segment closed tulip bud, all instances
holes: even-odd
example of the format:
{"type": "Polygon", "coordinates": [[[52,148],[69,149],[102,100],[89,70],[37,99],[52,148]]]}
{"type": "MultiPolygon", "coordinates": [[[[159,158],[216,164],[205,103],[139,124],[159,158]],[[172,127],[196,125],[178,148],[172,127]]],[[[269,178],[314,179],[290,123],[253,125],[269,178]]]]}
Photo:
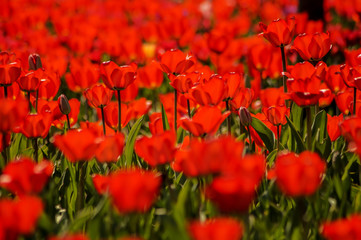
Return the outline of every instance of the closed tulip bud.
{"type": "Polygon", "coordinates": [[[60,110],[63,114],[68,115],[70,113],[71,109],[69,102],[67,98],[64,94],[61,94],[58,99],[58,105],[60,110]]]}
{"type": "Polygon", "coordinates": [[[240,122],[242,126],[246,126],[245,127],[250,125],[252,121],[252,117],[251,117],[250,113],[247,108],[243,107],[242,106],[239,110],[239,112],[240,122]]]}
{"type": "Polygon", "coordinates": [[[42,63],[39,55],[35,53],[31,54],[30,53],[28,60],[29,66],[29,70],[34,70],[34,71],[38,69],[42,68],[42,63]]]}

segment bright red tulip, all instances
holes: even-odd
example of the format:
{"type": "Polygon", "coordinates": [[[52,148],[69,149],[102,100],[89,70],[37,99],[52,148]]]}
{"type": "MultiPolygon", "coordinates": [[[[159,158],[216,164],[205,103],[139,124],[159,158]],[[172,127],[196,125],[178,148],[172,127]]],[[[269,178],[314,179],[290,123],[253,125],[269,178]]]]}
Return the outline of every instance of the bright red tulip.
{"type": "Polygon", "coordinates": [[[4,133],[12,131],[16,128],[20,126],[24,119],[27,115],[29,111],[28,109],[29,103],[24,99],[19,98],[18,100],[6,99],[2,98],[4,99],[0,99],[0,106],[2,106],[0,109],[0,132],[4,133]]]}
{"type": "Polygon", "coordinates": [[[263,177],[265,172],[265,161],[262,155],[247,155],[235,161],[230,161],[225,167],[223,173],[219,176],[213,179],[212,183],[206,188],[206,197],[212,201],[222,212],[243,212],[247,211],[255,196],[255,192],[263,177]]]}
{"type": "Polygon", "coordinates": [[[327,115],[327,131],[331,141],[335,141],[341,134],[340,125],[343,121],[344,116],[341,114],[338,116],[332,116],[328,114],[327,115]]]}
{"type": "Polygon", "coordinates": [[[213,75],[209,80],[205,82],[200,84],[191,90],[191,95],[194,101],[199,104],[203,106],[212,105],[212,106],[216,106],[222,102],[222,100],[226,98],[227,92],[227,86],[224,81],[220,75],[213,75]]]}
{"type": "Polygon", "coordinates": [[[135,64],[120,66],[111,61],[107,61],[109,62],[103,62],[100,67],[101,76],[105,85],[110,89],[113,90],[122,90],[126,89],[129,85],[135,81],[137,73],[136,74],[137,68],[136,64],[135,64]]]}
{"type": "Polygon", "coordinates": [[[324,94],[321,88],[321,76],[323,73],[324,66],[325,64],[321,61],[315,68],[311,63],[307,62],[302,62],[304,63],[299,63],[294,66],[291,71],[287,81],[287,86],[289,93],[290,97],[297,105],[302,106],[308,106],[317,104],[320,98],[324,96],[324,94]]]}
{"type": "Polygon", "coordinates": [[[195,63],[195,61],[192,55],[187,55],[185,54],[181,51],[177,49],[173,49],[164,53],[161,57],[160,63],[159,63],[161,68],[163,72],[167,73],[169,76],[170,74],[177,75],[182,74],[184,73],[192,67],[195,63]]]}
{"type": "Polygon", "coordinates": [[[308,61],[318,61],[322,59],[330,50],[332,46],[330,38],[328,31],[327,33],[301,34],[296,37],[292,48],[296,50],[302,58],[303,60],[308,61]]]}
{"type": "Polygon", "coordinates": [[[35,71],[31,71],[25,74],[22,74],[19,78],[17,82],[18,82],[19,86],[22,91],[31,92],[37,91],[39,87],[41,82],[45,75],[44,76],[44,71],[41,69],[39,69],[35,71]]]}
{"type": "MultiPolygon", "coordinates": [[[[113,205],[119,212],[124,214],[134,212],[144,212],[148,211],[152,204],[156,199],[158,195],[161,182],[161,178],[156,173],[148,171],[144,171],[137,169],[133,169],[129,170],[121,170],[113,173],[112,175],[103,177],[103,176],[93,178],[94,185],[100,185],[96,182],[101,181],[102,183],[102,190],[107,189],[112,200],[113,205]]],[[[99,192],[102,194],[105,192],[99,192]]]]}
{"type": "Polygon", "coordinates": [[[86,89],[97,83],[99,79],[99,68],[96,64],[91,64],[90,61],[84,58],[78,59],[76,59],[72,58],[70,62],[70,73],[65,74],[65,79],[68,86],[71,91],[76,92],[82,92],[86,89]]]}
{"type": "Polygon", "coordinates": [[[155,167],[158,165],[162,165],[173,161],[176,151],[176,137],[173,131],[168,130],[162,133],[149,137],[143,136],[136,141],[135,146],[135,152],[149,164],[150,166],[155,167]]]}
{"type": "Polygon", "coordinates": [[[337,95],[338,93],[343,91],[346,90],[347,86],[346,86],[340,73],[341,72],[340,65],[333,65],[329,67],[328,67],[325,79],[325,82],[332,92],[333,93],[337,95]]]}
{"type": "Polygon", "coordinates": [[[194,84],[198,84],[200,80],[200,74],[195,72],[193,72],[191,73],[182,74],[172,77],[170,77],[171,79],[170,85],[176,90],[180,93],[185,94],[183,93],[187,93],[196,85],[194,84]]]}
{"type": "Polygon", "coordinates": [[[96,141],[97,136],[91,130],[85,129],[83,130],[72,130],[68,131],[65,135],[56,135],[54,138],[54,143],[57,148],[72,162],[83,161],[87,161],[93,158],[98,146],[98,144],[96,141]]]}
{"type": "Polygon", "coordinates": [[[19,77],[21,73],[21,66],[19,62],[10,62],[10,55],[6,52],[0,52],[1,57],[0,68],[0,86],[9,86],[13,84],[19,77]]]}
{"type": "Polygon", "coordinates": [[[153,113],[148,117],[150,118],[149,125],[149,129],[152,135],[160,134],[164,132],[163,124],[162,115],[161,113],[153,113]]]}
{"type": "Polygon", "coordinates": [[[285,125],[287,122],[286,116],[289,117],[290,113],[290,108],[287,107],[283,105],[281,106],[272,106],[268,108],[265,108],[263,111],[267,118],[273,125],[277,126],[281,125],[285,125]]]}
{"type": "MultiPolygon", "coordinates": [[[[106,125],[114,130],[118,130],[118,103],[116,102],[110,102],[104,109],[104,118],[106,125]]],[[[125,104],[121,104],[121,110],[122,108],[121,117],[121,127],[124,128],[132,118],[133,114],[133,110],[125,104]]]]}
{"type": "Polygon", "coordinates": [[[288,153],[281,154],[277,157],[275,165],[275,169],[276,181],[282,192],[287,195],[294,197],[301,196],[308,196],[313,194],[319,187],[321,183],[322,175],[324,174],[326,167],[326,163],[320,158],[318,154],[312,152],[306,151],[298,155],[292,152],[288,153]]]}
{"type": "Polygon", "coordinates": [[[328,240],[341,240],[339,239],[348,240],[357,240],[361,239],[361,230],[359,227],[361,223],[361,216],[356,214],[342,219],[336,219],[338,220],[324,222],[321,227],[322,235],[328,240]]]}
{"type": "Polygon", "coordinates": [[[139,87],[153,89],[157,88],[161,86],[163,82],[163,75],[162,71],[158,68],[156,62],[150,62],[150,63],[143,67],[138,69],[138,74],[137,78],[139,83],[139,87]]]}
{"type": "Polygon", "coordinates": [[[262,103],[262,106],[266,108],[273,106],[279,106],[284,104],[287,97],[284,93],[283,88],[284,87],[279,87],[281,88],[270,88],[262,89],[260,93],[260,99],[262,103]]]}
{"type": "Polygon", "coordinates": [[[52,118],[52,114],[49,112],[45,112],[41,113],[33,114],[28,114],[25,118],[23,123],[21,127],[21,133],[25,135],[28,138],[37,138],[39,137],[44,138],[48,135],[51,124],[53,119],[52,118]]]}
{"type": "Polygon", "coordinates": [[[293,18],[288,18],[287,20],[279,19],[275,20],[267,26],[262,23],[259,24],[259,25],[263,32],[261,33],[272,45],[276,47],[285,46],[291,43],[294,34],[295,28],[295,19],[293,18]]]}
{"type": "Polygon", "coordinates": [[[112,97],[113,93],[112,91],[102,85],[96,85],[92,87],[87,89],[84,93],[84,95],[86,98],[88,103],[91,107],[98,108],[105,107],[110,101],[112,97]]]}
{"type": "Polygon", "coordinates": [[[192,133],[193,135],[198,137],[207,134],[213,135],[218,129],[222,122],[227,118],[230,113],[231,112],[226,112],[222,114],[221,110],[220,110],[216,107],[202,107],[198,109],[198,110],[195,114],[192,119],[186,118],[182,118],[181,121],[180,125],[186,130],[192,133]]]}
{"type": "Polygon", "coordinates": [[[100,162],[116,162],[121,154],[122,156],[124,145],[124,138],[123,134],[119,133],[115,134],[117,135],[109,136],[103,136],[99,138],[95,141],[99,144],[96,150],[95,155],[96,159],[100,162]]]}
{"type": "Polygon", "coordinates": [[[49,178],[53,172],[53,164],[49,161],[43,160],[38,164],[28,158],[21,158],[21,159],[11,162],[7,165],[6,165],[0,178],[0,186],[10,191],[19,196],[21,196],[40,193],[47,182],[49,178]]]}
{"type": "Polygon", "coordinates": [[[21,234],[27,235],[31,234],[35,229],[37,222],[43,211],[44,207],[41,199],[36,197],[28,196],[24,196],[15,200],[5,199],[0,199],[0,223],[1,221],[0,231],[2,239],[11,240],[15,240],[19,238],[21,234]]]}
{"type": "Polygon", "coordinates": [[[205,222],[194,221],[189,224],[188,230],[193,240],[217,240],[222,239],[233,240],[237,240],[241,239],[243,233],[243,229],[241,224],[237,220],[230,218],[212,218],[214,219],[209,219],[205,222]]]}
{"type": "Polygon", "coordinates": [[[222,76],[223,81],[225,82],[226,88],[225,98],[228,100],[231,100],[237,96],[241,90],[241,89],[245,87],[245,82],[244,77],[237,73],[233,72],[229,73],[227,73],[222,76]]]}

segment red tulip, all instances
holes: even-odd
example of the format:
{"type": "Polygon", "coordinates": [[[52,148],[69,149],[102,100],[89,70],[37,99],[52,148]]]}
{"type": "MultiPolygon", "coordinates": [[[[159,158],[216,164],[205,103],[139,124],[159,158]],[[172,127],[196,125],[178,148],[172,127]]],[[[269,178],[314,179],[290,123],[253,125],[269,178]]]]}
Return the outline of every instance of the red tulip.
{"type": "Polygon", "coordinates": [[[149,125],[149,129],[152,135],[160,134],[164,132],[163,124],[162,115],[161,113],[153,113],[148,117],[150,118],[149,125]]]}
{"type": "Polygon", "coordinates": [[[337,95],[338,93],[343,91],[346,90],[347,86],[346,86],[340,73],[341,72],[340,65],[333,65],[329,67],[328,66],[327,74],[326,72],[325,82],[332,92],[333,93],[337,95]]]}
{"type": "Polygon", "coordinates": [[[227,87],[224,81],[220,75],[213,75],[210,79],[202,84],[202,83],[197,86],[191,90],[191,95],[194,101],[199,104],[203,106],[211,105],[215,106],[219,104],[222,100],[226,98],[227,91],[227,87]]]}
{"type": "Polygon", "coordinates": [[[109,62],[103,62],[100,67],[101,76],[105,85],[110,89],[113,90],[122,90],[126,89],[129,85],[135,81],[137,73],[136,74],[137,68],[136,64],[135,64],[120,66],[111,61],[107,61],[109,62]]]}
{"type": "Polygon", "coordinates": [[[237,220],[230,218],[212,218],[214,219],[209,219],[205,222],[194,221],[189,224],[188,230],[193,240],[218,240],[222,239],[233,240],[237,240],[241,239],[243,232],[242,226],[237,220]]]}
{"type": "Polygon", "coordinates": [[[2,239],[11,240],[15,240],[19,238],[21,234],[29,235],[34,231],[38,220],[42,213],[44,208],[43,204],[40,198],[29,196],[24,196],[15,200],[5,199],[0,199],[0,220],[1,224],[0,228],[0,232],[2,239]]]}
{"type": "Polygon", "coordinates": [[[48,135],[49,131],[52,121],[52,114],[49,112],[44,112],[42,113],[32,114],[28,114],[25,118],[23,123],[21,127],[21,133],[25,135],[28,138],[37,138],[39,137],[44,138],[48,135]]]}
{"type": "Polygon", "coordinates": [[[158,68],[155,62],[152,62],[143,67],[138,69],[138,74],[137,78],[139,83],[139,87],[153,89],[157,88],[161,86],[163,81],[163,75],[162,71],[158,68]]]}
{"type": "Polygon", "coordinates": [[[321,227],[322,235],[328,240],[341,240],[339,239],[348,240],[357,240],[361,239],[361,230],[359,227],[361,223],[361,216],[356,214],[342,219],[336,219],[338,220],[324,222],[321,227]]]}
{"type": "Polygon", "coordinates": [[[296,50],[302,58],[303,60],[312,61],[318,61],[322,59],[330,50],[332,46],[330,38],[328,31],[327,33],[301,34],[296,37],[294,41],[294,44],[292,48],[296,50]]]}
{"type": "Polygon", "coordinates": [[[161,178],[153,172],[148,171],[144,171],[137,169],[130,170],[121,170],[114,173],[108,177],[99,177],[93,178],[94,185],[100,185],[96,182],[101,181],[103,185],[103,191],[105,187],[108,190],[114,206],[120,213],[143,212],[148,211],[152,204],[156,199],[158,195],[161,182],[161,178]]]}
{"type": "Polygon", "coordinates": [[[226,112],[222,114],[220,110],[216,107],[202,107],[198,109],[198,110],[195,114],[192,119],[186,118],[182,118],[180,123],[183,128],[188,131],[192,133],[193,135],[198,137],[207,134],[213,135],[218,129],[219,127],[222,123],[227,117],[230,113],[231,112],[226,112]]]}
{"type": "Polygon", "coordinates": [[[0,86],[9,86],[13,84],[19,77],[21,73],[21,67],[20,62],[10,62],[9,58],[10,58],[9,54],[6,52],[1,52],[0,54],[2,58],[0,64],[0,86]]]}
{"type": "Polygon", "coordinates": [[[321,90],[321,76],[323,73],[325,64],[321,61],[315,68],[311,63],[307,62],[302,62],[304,63],[299,63],[294,66],[291,71],[287,81],[287,86],[289,93],[290,97],[297,105],[302,106],[306,106],[313,105],[317,104],[320,98],[324,96],[324,94],[321,90]]]}
{"type": "Polygon", "coordinates": [[[98,147],[96,150],[95,155],[96,159],[100,162],[116,162],[123,152],[124,144],[124,138],[123,134],[119,133],[113,136],[103,136],[97,139],[98,147]]]}
{"type": "Polygon", "coordinates": [[[29,112],[28,107],[28,102],[25,100],[20,98],[16,100],[8,99],[0,99],[0,106],[2,106],[0,109],[0,132],[4,133],[8,132],[16,130],[14,129],[18,127],[19,127],[28,113],[29,112]]]}
{"type": "Polygon", "coordinates": [[[327,131],[331,141],[335,141],[341,134],[340,125],[343,120],[344,117],[342,113],[338,116],[329,116],[331,115],[327,114],[327,131]]]}
{"type": "MultiPolygon", "coordinates": [[[[114,130],[118,130],[118,103],[116,102],[110,102],[104,109],[104,118],[106,125],[114,130]]],[[[121,104],[122,111],[121,114],[121,127],[124,128],[132,118],[133,114],[133,110],[125,104],[121,104]]]]}
{"type": "Polygon", "coordinates": [[[195,60],[194,59],[191,55],[187,55],[185,54],[181,51],[177,49],[173,49],[164,53],[161,57],[160,66],[163,72],[167,73],[169,76],[170,74],[177,75],[182,74],[186,72],[188,70],[195,64],[195,60]]]}
{"type": "Polygon", "coordinates": [[[279,19],[275,20],[267,26],[262,23],[259,24],[263,32],[261,33],[270,43],[276,47],[285,46],[291,43],[294,34],[295,28],[295,19],[293,18],[288,18],[286,21],[282,19],[279,19]]]}
{"type": "Polygon", "coordinates": [[[174,131],[166,131],[162,133],[149,137],[143,136],[136,141],[135,146],[135,152],[149,164],[150,166],[155,167],[158,165],[169,163],[173,161],[176,151],[176,146],[175,148],[176,141],[176,137],[174,131]]]}
{"type": "Polygon", "coordinates": [[[112,97],[113,92],[102,85],[96,85],[92,87],[87,89],[84,93],[84,97],[85,96],[87,100],[89,105],[95,108],[101,108],[106,106],[110,101],[112,97]]]}
{"type": "Polygon", "coordinates": [[[289,117],[290,113],[290,108],[287,107],[282,105],[283,106],[273,106],[266,109],[266,107],[263,111],[267,118],[274,126],[285,125],[287,122],[286,116],[289,117]]]}
{"type": "Polygon", "coordinates": [[[86,89],[97,83],[99,79],[99,68],[97,65],[93,64],[88,60],[84,58],[79,59],[75,59],[73,58],[70,62],[70,73],[65,74],[65,79],[68,86],[71,91],[76,92],[82,92],[86,89]]]}
{"type": "Polygon", "coordinates": [[[6,165],[0,178],[0,186],[10,191],[19,196],[34,194],[40,193],[47,182],[49,177],[53,174],[53,164],[47,160],[43,160],[37,164],[28,158],[21,158],[21,159],[11,162],[7,165],[6,165]]]}
{"type": "Polygon", "coordinates": [[[292,152],[288,153],[281,154],[277,157],[275,165],[275,169],[276,179],[278,185],[284,194],[294,197],[301,196],[308,196],[313,194],[317,190],[321,183],[322,175],[325,171],[326,167],[326,163],[318,156],[318,154],[306,151],[298,155],[292,152]]]}
{"type": "Polygon", "coordinates": [[[83,161],[87,161],[92,159],[96,151],[98,144],[95,140],[97,136],[90,130],[85,129],[83,130],[72,130],[68,131],[65,135],[56,135],[54,138],[54,143],[56,147],[62,151],[65,156],[72,162],[83,161]]]}
{"type": "Polygon", "coordinates": [[[44,76],[44,71],[41,69],[39,69],[35,71],[31,71],[25,74],[23,74],[19,77],[18,82],[19,86],[22,91],[31,92],[37,91],[39,87],[41,82],[45,75],[44,76]]]}

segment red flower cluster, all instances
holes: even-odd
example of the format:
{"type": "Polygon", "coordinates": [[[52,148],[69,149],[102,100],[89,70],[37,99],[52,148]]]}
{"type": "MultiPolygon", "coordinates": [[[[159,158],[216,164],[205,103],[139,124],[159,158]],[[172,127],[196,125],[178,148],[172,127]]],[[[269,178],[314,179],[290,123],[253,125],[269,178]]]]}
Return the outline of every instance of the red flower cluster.
{"type": "Polygon", "coordinates": [[[361,230],[359,227],[361,223],[361,216],[356,214],[348,217],[349,218],[340,219],[333,221],[323,223],[322,228],[321,226],[322,231],[322,235],[328,240],[341,240],[339,239],[348,240],[357,240],[361,239],[361,230]]]}

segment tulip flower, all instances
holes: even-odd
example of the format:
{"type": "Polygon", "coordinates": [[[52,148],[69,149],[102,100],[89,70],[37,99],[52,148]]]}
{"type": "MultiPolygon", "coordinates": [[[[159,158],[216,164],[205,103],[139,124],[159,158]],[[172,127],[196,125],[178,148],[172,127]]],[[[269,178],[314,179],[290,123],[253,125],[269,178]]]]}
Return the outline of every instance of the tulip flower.
{"type": "Polygon", "coordinates": [[[188,230],[190,234],[194,240],[217,240],[222,239],[233,240],[237,240],[241,239],[243,231],[241,224],[237,220],[230,218],[225,218],[218,217],[220,218],[215,218],[209,219],[205,222],[193,221],[188,225],[188,230]]]}
{"type": "Polygon", "coordinates": [[[28,235],[34,232],[37,222],[44,210],[44,206],[41,199],[37,197],[29,196],[25,196],[14,200],[3,198],[0,201],[0,222],[2,223],[0,227],[1,235],[2,239],[7,239],[12,240],[19,239],[21,235],[28,235]]]}
{"type": "Polygon", "coordinates": [[[306,61],[317,62],[321,60],[330,50],[332,46],[330,38],[328,31],[327,33],[301,34],[296,37],[292,48],[296,50],[302,58],[302,59],[306,61]]]}
{"type": "Polygon", "coordinates": [[[111,136],[103,136],[97,139],[98,147],[96,150],[95,155],[96,159],[100,162],[116,162],[123,152],[124,144],[124,138],[123,134],[119,133],[118,134],[111,136]]]}
{"type": "Polygon", "coordinates": [[[20,62],[14,61],[16,62],[10,62],[10,57],[9,53],[5,52],[0,52],[1,61],[0,62],[0,86],[4,87],[4,94],[6,99],[7,97],[7,88],[13,84],[20,77],[21,73],[21,67],[20,62]]]}
{"type": "Polygon", "coordinates": [[[119,213],[124,213],[139,212],[143,213],[148,211],[158,195],[161,182],[161,178],[155,172],[145,171],[138,169],[134,169],[130,170],[122,170],[112,173],[109,177],[96,175],[93,180],[95,186],[99,186],[99,180],[102,184],[100,195],[104,193],[104,189],[108,189],[113,206],[117,209],[119,213]]]}
{"type": "MultiPolygon", "coordinates": [[[[286,58],[284,48],[286,46],[291,42],[294,34],[295,28],[295,19],[293,18],[288,18],[286,21],[282,19],[279,19],[275,20],[267,26],[262,23],[259,24],[263,32],[260,34],[263,36],[274,46],[276,47],[280,47],[281,51],[282,61],[282,68],[283,72],[287,72],[286,63],[286,58]]],[[[283,82],[284,92],[287,93],[286,78],[284,75],[283,77],[283,82]]]]}
{"type": "Polygon", "coordinates": [[[332,116],[328,114],[327,115],[327,131],[331,141],[333,142],[334,141],[341,135],[340,125],[343,121],[344,116],[343,116],[342,112],[339,116],[332,116]]]}
{"type": "Polygon", "coordinates": [[[176,137],[174,131],[165,131],[165,132],[149,137],[143,136],[136,141],[135,146],[135,150],[136,154],[145,160],[150,166],[155,167],[158,165],[161,165],[172,162],[174,158],[176,150],[175,143],[176,145],[176,137]]]}
{"type": "Polygon", "coordinates": [[[36,194],[41,192],[53,172],[53,165],[50,161],[44,160],[37,164],[28,158],[19,158],[21,159],[12,162],[6,165],[0,178],[0,186],[10,191],[19,196],[22,196],[32,194],[36,194]]]}
{"type": "Polygon", "coordinates": [[[298,155],[292,152],[288,153],[284,153],[279,155],[276,160],[275,166],[275,170],[276,180],[277,184],[283,193],[289,196],[295,197],[302,196],[308,196],[314,194],[321,184],[322,174],[324,174],[326,167],[326,163],[319,157],[317,153],[313,153],[309,151],[305,151],[298,155]]]}
{"type": "Polygon", "coordinates": [[[322,235],[328,240],[333,240],[346,239],[350,240],[355,239],[361,239],[361,231],[359,227],[361,223],[361,216],[357,214],[352,214],[354,215],[351,215],[346,218],[339,219],[332,221],[327,221],[323,223],[321,227],[322,235]]]}
{"type": "Polygon", "coordinates": [[[222,114],[220,110],[216,107],[202,107],[198,109],[198,110],[195,114],[192,119],[186,118],[182,118],[181,121],[181,126],[186,130],[192,133],[193,135],[198,137],[207,134],[213,135],[218,129],[221,124],[226,118],[230,113],[231,112],[226,112],[222,114]]]}
{"type": "Polygon", "coordinates": [[[104,116],[104,107],[108,105],[112,97],[113,92],[102,85],[96,85],[90,88],[89,88],[84,92],[84,96],[85,96],[89,105],[95,108],[100,108],[102,116],[103,128],[104,135],[106,135],[104,116]]]}
{"type": "MultiPolygon", "coordinates": [[[[121,123],[121,93],[120,91],[125,89],[131,84],[135,81],[137,68],[136,64],[127,65],[118,67],[112,60],[107,62],[103,62],[100,67],[101,75],[105,85],[110,89],[117,91],[118,107],[118,122],[121,123]]],[[[118,124],[118,131],[121,132],[121,124],[118,124]]]]}

